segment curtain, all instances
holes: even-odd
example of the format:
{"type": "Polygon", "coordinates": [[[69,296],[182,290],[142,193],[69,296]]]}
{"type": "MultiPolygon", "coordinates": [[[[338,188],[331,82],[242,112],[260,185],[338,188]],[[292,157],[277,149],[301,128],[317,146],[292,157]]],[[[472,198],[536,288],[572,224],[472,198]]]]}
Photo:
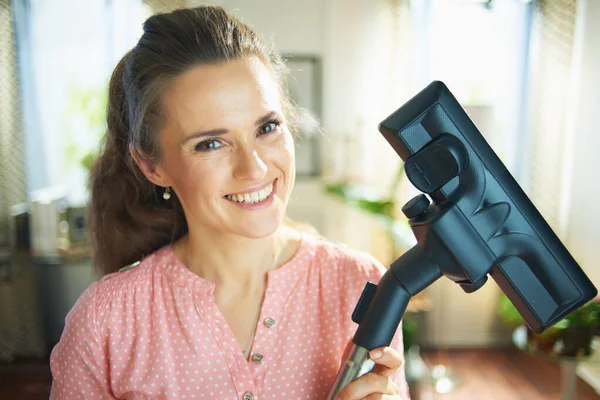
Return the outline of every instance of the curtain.
{"type": "Polygon", "coordinates": [[[91,98],[101,101],[111,72],[120,57],[135,44],[141,31],[141,23],[146,16],[139,0],[90,0],[83,3],[77,0],[15,0],[11,3],[14,8],[16,41],[18,50],[20,91],[23,107],[24,154],[28,194],[47,187],[61,188],[71,205],[83,205],[86,201],[87,170],[79,163],[84,154],[95,149],[105,128],[97,121],[103,121],[102,117],[92,113],[102,113],[102,105],[95,108],[87,105],[86,99],[91,98]]]}
{"type": "MultiPolygon", "coordinates": [[[[323,134],[321,138],[321,180],[326,183],[356,185],[364,188],[363,196],[377,196],[381,198],[410,199],[409,194],[403,193],[404,189],[410,189],[410,185],[402,185],[392,193],[392,182],[401,163],[400,159],[378,130],[379,123],[417,92],[411,77],[412,55],[412,34],[410,2],[406,0],[330,0],[324,4],[323,87],[323,134]]],[[[406,235],[394,244],[387,225],[363,211],[341,205],[325,232],[326,236],[345,243],[351,247],[368,251],[385,264],[393,261],[395,254],[411,247],[414,237],[406,235]]]]}
{"type": "MultiPolygon", "coordinates": [[[[21,101],[21,86],[19,81],[17,49],[15,30],[14,10],[9,0],[0,0],[0,85],[0,248],[9,244],[9,223],[10,207],[27,200],[27,186],[25,168],[25,145],[21,101]]],[[[7,362],[17,357],[40,357],[46,354],[46,346],[43,339],[41,316],[38,305],[35,275],[30,272],[20,271],[11,263],[10,259],[0,251],[0,361],[7,362]]]]}
{"type": "Polygon", "coordinates": [[[324,64],[324,123],[325,134],[323,151],[324,179],[331,181],[343,181],[369,185],[387,197],[391,181],[400,162],[399,158],[377,130],[379,123],[416,93],[411,76],[412,52],[410,2],[406,0],[333,0],[328,3],[326,22],[327,57],[324,64]]]}
{"type": "Polygon", "coordinates": [[[11,206],[25,201],[27,189],[25,174],[24,151],[24,142],[20,87],[18,79],[17,56],[13,14],[10,0],[0,0],[0,55],[0,205],[0,247],[8,245],[9,237],[8,233],[9,211],[11,206]]]}
{"type": "Polygon", "coordinates": [[[572,77],[572,64],[575,27],[576,7],[576,0],[539,0],[535,2],[530,46],[530,91],[528,143],[525,147],[525,166],[523,180],[523,186],[533,202],[552,228],[558,233],[562,232],[561,220],[562,194],[567,183],[563,177],[563,171],[567,166],[566,151],[568,140],[568,115],[572,77]]]}

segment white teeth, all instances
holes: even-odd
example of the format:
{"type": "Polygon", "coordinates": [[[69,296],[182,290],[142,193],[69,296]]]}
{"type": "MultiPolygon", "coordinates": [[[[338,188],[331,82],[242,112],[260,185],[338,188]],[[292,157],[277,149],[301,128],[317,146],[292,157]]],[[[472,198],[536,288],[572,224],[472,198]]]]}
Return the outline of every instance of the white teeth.
{"type": "Polygon", "coordinates": [[[255,192],[243,194],[231,195],[225,196],[230,200],[236,202],[243,202],[251,204],[260,202],[266,199],[271,193],[273,189],[273,185],[272,184],[267,187],[255,192]]]}

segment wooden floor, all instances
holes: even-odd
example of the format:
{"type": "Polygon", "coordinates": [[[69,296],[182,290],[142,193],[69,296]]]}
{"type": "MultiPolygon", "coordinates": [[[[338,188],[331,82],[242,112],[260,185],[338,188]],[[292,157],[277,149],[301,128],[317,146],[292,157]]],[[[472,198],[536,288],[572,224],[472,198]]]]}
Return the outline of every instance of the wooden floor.
{"type": "MultiPolygon", "coordinates": [[[[449,367],[463,382],[449,394],[438,394],[430,384],[421,384],[419,393],[413,397],[417,400],[560,400],[560,371],[557,365],[546,360],[541,360],[514,349],[498,350],[479,350],[455,350],[446,352],[430,351],[422,351],[422,357],[428,366],[436,365],[440,361],[449,367]]],[[[0,400],[48,400],[51,383],[51,378],[48,366],[43,364],[21,363],[17,365],[0,365],[0,400]]],[[[586,383],[579,379],[578,386],[579,398],[570,400],[600,400],[600,396],[586,383]]]]}
{"type": "MultiPolygon", "coordinates": [[[[422,386],[418,400],[560,400],[560,367],[552,361],[540,359],[515,349],[479,350],[423,351],[421,355],[428,367],[436,365],[440,362],[448,366],[460,379],[462,383],[449,393],[443,394],[437,393],[430,384],[422,386]]],[[[578,379],[578,397],[568,400],[599,400],[600,396],[584,381],[578,379]]]]}

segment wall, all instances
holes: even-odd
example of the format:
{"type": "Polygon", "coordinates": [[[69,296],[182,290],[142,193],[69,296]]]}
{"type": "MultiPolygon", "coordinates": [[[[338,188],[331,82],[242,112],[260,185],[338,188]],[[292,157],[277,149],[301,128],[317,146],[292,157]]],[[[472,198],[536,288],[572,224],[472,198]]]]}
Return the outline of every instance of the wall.
{"type": "MultiPolygon", "coordinates": [[[[272,40],[282,53],[308,54],[323,55],[325,43],[324,38],[326,2],[319,0],[258,0],[254,1],[240,0],[214,0],[209,3],[221,6],[241,16],[244,21],[250,24],[260,32],[266,40],[272,40]]],[[[191,4],[197,3],[192,0],[191,4]]]]}
{"type": "MultiPolygon", "coordinates": [[[[570,189],[564,203],[564,215],[567,219],[566,242],[567,247],[597,287],[600,287],[600,254],[599,250],[600,204],[600,187],[597,183],[600,173],[600,158],[597,153],[600,148],[600,126],[597,121],[600,108],[600,44],[600,0],[578,0],[578,16],[576,36],[575,72],[573,84],[573,97],[572,122],[570,140],[567,146],[573,167],[565,170],[565,177],[570,184],[570,189]]],[[[579,368],[579,374],[600,392],[600,367],[585,366],[579,368]]],[[[597,353],[596,357],[600,363],[600,357],[597,353]]]]}

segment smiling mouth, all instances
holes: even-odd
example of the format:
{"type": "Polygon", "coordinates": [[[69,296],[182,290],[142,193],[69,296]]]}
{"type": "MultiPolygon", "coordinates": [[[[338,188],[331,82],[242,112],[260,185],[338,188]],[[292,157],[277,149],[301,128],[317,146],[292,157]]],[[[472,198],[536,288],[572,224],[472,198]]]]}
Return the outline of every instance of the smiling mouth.
{"type": "Polygon", "coordinates": [[[240,194],[235,194],[223,196],[228,200],[238,203],[243,203],[250,204],[259,203],[263,201],[269,197],[273,191],[275,180],[267,186],[262,189],[257,191],[244,193],[240,194]]]}

